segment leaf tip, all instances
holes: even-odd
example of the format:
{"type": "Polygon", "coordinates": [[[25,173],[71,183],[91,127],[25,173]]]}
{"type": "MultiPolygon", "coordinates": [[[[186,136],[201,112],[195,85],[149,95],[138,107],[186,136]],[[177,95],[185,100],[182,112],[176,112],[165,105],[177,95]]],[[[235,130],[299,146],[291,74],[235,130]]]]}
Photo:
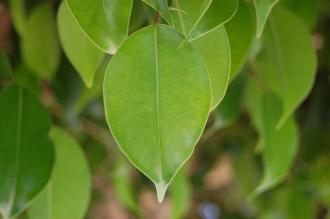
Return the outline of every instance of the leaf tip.
{"type": "Polygon", "coordinates": [[[164,180],[159,181],[161,182],[155,183],[155,184],[157,195],[158,202],[161,203],[163,202],[165,195],[168,185],[169,184],[166,184],[164,180]]]}

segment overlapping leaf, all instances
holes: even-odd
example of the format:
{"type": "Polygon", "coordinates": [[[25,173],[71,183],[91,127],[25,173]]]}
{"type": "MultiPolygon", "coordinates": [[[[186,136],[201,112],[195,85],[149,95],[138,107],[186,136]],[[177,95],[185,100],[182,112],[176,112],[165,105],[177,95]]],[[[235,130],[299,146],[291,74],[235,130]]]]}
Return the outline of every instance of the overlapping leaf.
{"type": "Polygon", "coordinates": [[[115,53],[119,46],[127,36],[128,32],[129,21],[132,5],[133,0],[83,0],[85,1],[77,0],[66,0],[71,12],[78,22],[84,31],[88,36],[99,48],[108,53],[113,54],[115,53]]]}
{"type": "Polygon", "coordinates": [[[177,10],[174,15],[174,26],[183,33],[186,37],[186,41],[192,41],[204,35],[230,20],[234,15],[238,7],[238,0],[203,0],[199,1],[181,0],[174,0],[172,4],[177,10]]]}
{"type": "Polygon", "coordinates": [[[264,51],[260,54],[256,63],[256,70],[264,83],[278,95],[283,103],[283,108],[282,115],[279,119],[278,126],[279,128],[294,111],[309,93],[313,85],[316,72],[316,56],[312,44],[310,35],[308,30],[300,20],[290,12],[279,7],[274,9],[267,27],[264,34],[264,51]]]}
{"type": "Polygon", "coordinates": [[[172,15],[169,9],[167,0],[141,0],[143,1],[154,9],[157,10],[166,21],[169,24],[173,23],[172,22],[172,15]]]}
{"type": "Polygon", "coordinates": [[[36,196],[46,185],[50,177],[53,165],[54,157],[54,152],[52,144],[48,137],[48,133],[50,129],[51,122],[46,110],[41,105],[34,97],[21,87],[16,86],[12,86],[5,89],[0,95],[0,166],[0,211],[5,219],[14,218],[27,207],[36,196]]]}
{"type": "Polygon", "coordinates": [[[181,35],[169,27],[162,25],[147,27],[135,33],[125,41],[111,61],[106,74],[104,85],[104,98],[107,120],[112,133],[123,152],[127,155],[132,163],[155,183],[159,201],[162,201],[167,188],[177,171],[190,156],[205,126],[211,103],[211,96],[210,83],[205,65],[199,53],[190,43],[179,49],[178,48],[183,39],[181,35]]]}
{"type": "Polygon", "coordinates": [[[257,32],[257,37],[260,37],[262,34],[268,18],[273,8],[279,1],[280,0],[254,0],[255,10],[256,10],[257,32]]]}
{"type": "Polygon", "coordinates": [[[75,141],[75,140],[62,130],[58,128],[54,127],[51,131],[50,135],[55,145],[56,156],[56,160],[51,180],[47,187],[34,203],[28,211],[29,219],[82,219],[88,207],[91,191],[91,182],[88,164],[80,147],[75,141]]]}
{"type": "Polygon", "coordinates": [[[62,1],[58,14],[58,26],[60,38],[64,51],[69,59],[73,65],[77,70],[81,76],[87,87],[91,87],[93,83],[94,76],[96,72],[97,68],[100,64],[105,54],[95,46],[87,37],[83,32],[69,10],[68,6],[62,1]]]}

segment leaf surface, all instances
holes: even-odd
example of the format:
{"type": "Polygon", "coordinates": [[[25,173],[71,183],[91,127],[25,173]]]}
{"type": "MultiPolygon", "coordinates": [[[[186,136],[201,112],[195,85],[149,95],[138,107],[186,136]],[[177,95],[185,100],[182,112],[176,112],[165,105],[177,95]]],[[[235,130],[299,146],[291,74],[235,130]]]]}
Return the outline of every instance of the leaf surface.
{"type": "Polygon", "coordinates": [[[134,0],[82,0],[66,0],[71,12],[84,31],[93,42],[101,49],[105,52],[110,54],[114,54],[120,45],[124,40],[127,36],[128,32],[129,22],[133,1],[134,0]]]}
{"type": "Polygon", "coordinates": [[[27,18],[26,25],[26,30],[21,41],[21,51],[23,60],[27,67],[31,69],[33,73],[40,77],[44,79],[50,79],[57,70],[59,65],[60,59],[60,47],[57,35],[56,24],[55,19],[48,1],[40,4],[31,11],[31,15],[27,18]]]}
{"type": "Polygon", "coordinates": [[[51,122],[47,112],[38,101],[38,100],[21,87],[15,86],[11,86],[2,91],[0,95],[0,162],[0,211],[4,218],[14,218],[26,208],[36,196],[46,185],[50,177],[54,160],[54,153],[53,146],[48,136],[51,124],[51,122]]]}
{"type": "Polygon", "coordinates": [[[316,56],[312,44],[309,32],[302,21],[290,12],[277,6],[273,12],[269,24],[266,29],[264,35],[264,49],[259,56],[256,63],[256,70],[268,88],[274,91],[283,103],[283,108],[282,115],[279,119],[278,126],[279,128],[285,121],[290,116],[309,93],[313,85],[316,72],[316,56]]]}
{"type": "Polygon", "coordinates": [[[257,30],[257,37],[260,37],[262,34],[268,18],[273,8],[279,1],[280,0],[254,0],[254,3],[256,12],[257,30]]]}
{"type": "Polygon", "coordinates": [[[150,6],[154,9],[157,10],[166,21],[169,24],[173,23],[172,22],[172,15],[169,9],[167,0],[141,0],[150,6]]]}
{"type": "Polygon", "coordinates": [[[94,75],[104,56],[104,53],[91,42],[83,32],[71,13],[66,3],[62,1],[58,14],[58,26],[60,39],[65,53],[68,58],[72,64],[77,70],[82,78],[87,87],[91,87],[93,85],[94,75]]]}
{"type": "Polygon", "coordinates": [[[130,36],[123,44],[111,61],[106,74],[104,84],[104,98],[107,121],[112,133],[121,149],[135,166],[153,181],[156,187],[159,201],[162,201],[167,188],[177,171],[190,156],[204,128],[211,105],[211,89],[207,70],[199,53],[190,43],[179,49],[177,49],[184,38],[173,29],[163,25],[145,27],[144,28],[130,36]]]}
{"type": "Polygon", "coordinates": [[[50,136],[54,143],[56,154],[56,160],[51,180],[49,184],[38,199],[36,200],[28,211],[29,219],[79,219],[83,218],[87,210],[91,193],[91,182],[88,164],[82,150],[75,140],[64,131],[59,128],[55,127],[50,131],[50,136]]]}
{"type": "Polygon", "coordinates": [[[186,41],[192,41],[208,33],[213,30],[217,27],[225,23],[231,19],[234,15],[238,7],[238,0],[202,0],[198,1],[184,0],[173,0],[173,6],[178,9],[174,17],[174,26],[183,33],[186,37],[186,41]]]}
{"type": "Polygon", "coordinates": [[[226,31],[224,26],[220,26],[208,34],[194,41],[193,44],[200,52],[205,63],[210,77],[212,92],[212,105],[211,110],[215,109],[219,104],[224,97],[226,92],[229,79],[231,59],[230,54],[230,47],[226,31]]]}

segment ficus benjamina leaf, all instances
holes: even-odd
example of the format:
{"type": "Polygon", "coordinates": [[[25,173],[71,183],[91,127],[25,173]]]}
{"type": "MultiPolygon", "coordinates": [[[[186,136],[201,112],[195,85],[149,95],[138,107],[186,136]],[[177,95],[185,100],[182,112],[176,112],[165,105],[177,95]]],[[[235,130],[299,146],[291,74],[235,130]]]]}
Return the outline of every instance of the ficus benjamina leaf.
{"type": "Polygon", "coordinates": [[[3,90],[0,95],[0,162],[0,212],[4,219],[15,218],[25,209],[30,205],[32,201],[37,195],[46,185],[50,177],[54,160],[54,151],[53,146],[48,136],[51,124],[51,122],[46,110],[42,106],[37,99],[24,89],[18,86],[11,86],[3,90]]]}
{"type": "Polygon", "coordinates": [[[84,82],[89,88],[93,85],[93,81],[97,68],[101,62],[104,57],[104,53],[91,42],[84,33],[70,11],[66,3],[62,2],[58,12],[58,26],[61,43],[65,53],[72,64],[77,70],[81,76],[84,82]]]}
{"type": "Polygon", "coordinates": [[[168,24],[172,24],[172,15],[169,9],[167,0],[141,0],[150,6],[154,9],[158,11],[159,11],[160,14],[165,20],[168,24]]]}
{"type": "Polygon", "coordinates": [[[183,33],[186,37],[185,41],[192,41],[208,33],[213,30],[217,27],[225,23],[231,19],[234,15],[238,7],[238,0],[202,0],[198,1],[184,0],[172,0],[173,7],[179,9],[174,12],[174,26],[183,33]]]}
{"type": "Polygon", "coordinates": [[[280,127],[292,114],[309,93],[312,87],[316,73],[316,56],[312,44],[310,35],[308,30],[302,21],[289,11],[286,10],[278,6],[274,9],[264,33],[264,48],[258,57],[255,63],[255,70],[267,87],[277,94],[283,103],[282,115],[279,119],[277,127],[280,127]]]}
{"type": "Polygon", "coordinates": [[[168,186],[177,172],[192,153],[195,145],[200,137],[206,123],[211,105],[211,89],[207,70],[198,51],[189,43],[182,47],[178,48],[184,38],[172,28],[164,25],[152,25],[144,28],[131,35],[122,45],[116,54],[111,60],[106,73],[104,84],[104,99],[107,122],[113,135],[121,149],[135,166],[154,182],[157,190],[158,200],[162,201],[168,186]]]}
{"type": "Polygon", "coordinates": [[[51,179],[47,187],[29,209],[28,212],[29,219],[79,219],[83,218],[88,207],[91,191],[91,182],[88,164],[82,150],[75,140],[64,131],[57,127],[53,127],[50,132],[50,136],[55,145],[56,159],[54,169],[51,179]]]}
{"type": "Polygon", "coordinates": [[[54,74],[57,70],[59,65],[60,59],[60,48],[59,41],[57,35],[56,24],[51,7],[48,1],[41,3],[32,10],[26,21],[26,28],[21,40],[21,52],[23,60],[27,67],[31,69],[31,71],[39,77],[43,79],[50,79],[54,74]]]}
{"type": "Polygon", "coordinates": [[[257,33],[256,33],[259,38],[262,34],[266,23],[270,13],[273,8],[279,1],[280,0],[254,0],[254,2],[256,13],[257,33]]]}
{"type": "Polygon", "coordinates": [[[114,54],[120,45],[124,40],[127,37],[129,24],[129,20],[133,2],[133,0],[83,0],[85,1],[77,0],[65,0],[69,7],[71,12],[78,22],[83,30],[87,35],[92,42],[105,52],[110,54],[114,54]]]}
{"type": "Polygon", "coordinates": [[[295,121],[293,117],[288,118],[284,124],[277,130],[276,126],[278,119],[281,115],[282,106],[280,100],[273,94],[267,92],[260,96],[262,99],[260,104],[261,108],[260,134],[262,137],[264,146],[262,154],[264,169],[264,176],[261,183],[252,194],[252,197],[261,193],[273,187],[282,181],[286,175],[294,159],[298,146],[298,129],[295,121]]]}

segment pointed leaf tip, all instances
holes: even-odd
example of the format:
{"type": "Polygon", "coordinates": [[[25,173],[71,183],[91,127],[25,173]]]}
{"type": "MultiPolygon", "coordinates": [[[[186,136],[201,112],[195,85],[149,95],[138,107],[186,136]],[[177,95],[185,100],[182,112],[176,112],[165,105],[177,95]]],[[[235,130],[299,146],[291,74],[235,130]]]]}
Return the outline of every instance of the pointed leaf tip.
{"type": "Polygon", "coordinates": [[[168,184],[166,184],[163,180],[158,183],[155,183],[156,190],[157,194],[157,198],[159,203],[162,203],[164,199],[168,186],[168,184]]]}

